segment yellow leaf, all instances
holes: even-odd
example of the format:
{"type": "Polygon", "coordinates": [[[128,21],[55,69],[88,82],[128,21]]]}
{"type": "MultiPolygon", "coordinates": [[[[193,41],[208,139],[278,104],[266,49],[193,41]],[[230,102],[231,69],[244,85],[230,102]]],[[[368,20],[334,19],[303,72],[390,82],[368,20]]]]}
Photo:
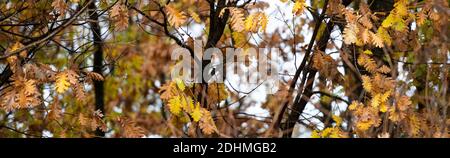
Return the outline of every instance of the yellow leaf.
{"type": "Polygon", "coordinates": [[[397,1],[394,5],[394,12],[397,14],[402,17],[408,15],[407,6],[407,2],[408,4],[407,0],[401,0],[397,1]]]}
{"type": "Polygon", "coordinates": [[[377,36],[380,37],[381,37],[381,40],[382,38],[384,42],[389,46],[392,44],[391,36],[389,36],[388,32],[383,27],[379,27],[377,32],[377,36]]]}
{"type": "Polygon", "coordinates": [[[200,105],[198,101],[195,107],[195,108],[191,114],[191,116],[195,122],[198,122],[201,118],[203,114],[202,113],[200,109],[200,105]]]}
{"type": "Polygon", "coordinates": [[[253,14],[252,14],[246,18],[245,23],[245,30],[248,31],[253,32],[257,32],[258,30],[265,31],[268,21],[268,20],[267,16],[263,13],[262,12],[258,12],[253,14]]]}
{"type": "Polygon", "coordinates": [[[369,77],[365,75],[363,75],[362,78],[362,83],[364,90],[366,90],[368,92],[372,92],[372,85],[370,77],[369,77]]]}
{"type": "Polygon", "coordinates": [[[400,31],[404,29],[406,27],[405,22],[402,18],[402,17],[399,16],[395,14],[390,14],[382,23],[382,27],[387,28],[391,27],[395,29],[396,30],[400,31]]]}
{"type": "Polygon", "coordinates": [[[339,128],[335,127],[327,127],[329,128],[325,128],[320,134],[320,137],[323,138],[339,138],[343,137],[339,128]]]}
{"type": "Polygon", "coordinates": [[[313,130],[311,133],[311,138],[321,138],[319,132],[317,130],[313,130]]]}
{"type": "Polygon", "coordinates": [[[298,15],[302,14],[303,10],[304,9],[306,4],[305,5],[305,0],[296,0],[293,7],[292,12],[293,14],[298,16],[298,15]]]}
{"type": "Polygon", "coordinates": [[[358,60],[357,63],[362,66],[364,66],[364,67],[367,71],[372,72],[370,73],[376,72],[377,68],[377,65],[375,61],[367,55],[364,53],[360,53],[360,54],[357,60],[358,60]]]}
{"type": "Polygon", "coordinates": [[[66,72],[63,72],[59,73],[56,77],[56,79],[55,88],[58,93],[63,93],[69,88],[70,84],[68,77],[66,72]]]}
{"type": "Polygon", "coordinates": [[[237,47],[243,47],[247,42],[247,38],[245,34],[241,32],[233,32],[232,35],[232,37],[234,41],[234,45],[237,47]]]}
{"type": "Polygon", "coordinates": [[[176,80],[175,78],[175,81],[177,85],[178,88],[182,91],[186,90],[185,89],[185,85],[183,81],[181,79],[177,78],[176,80]]]}
{"type": "Polygon", "coordinates": [[[181,111],[181,98],[180,96],[176,96],[174,97],[169,100],[169,105],[168,103],[169,109],[169,110],[172,114],[177,115],[179,115],[181,111]]]}
{"type": "Polygon", "coordinates": [[[380,94],[376,94],[372,99],[371,102],[371,106],[375,108],[377,108],[380,104],[380,99],[381,95],[380,94]]]}
{"type": "Polygon", "coordinates": [[[368,50],[366,50],[362,53],[369,55],[372,55],[373,54],[372,51],[368,50]]]}
{"type": "Polygon", "coordinates": [[[336,115],[332,115],[332,119],[335,121],[337,126],[340,126],[342,123],[342,118],[340,118],[340,117],[336,115]]]}
{"type": "Polygon", "coordinates": [[[391,13],[389,16],[388,15],[384,21],[383,19],[382,26],[382,27],[387,28],[389,28],[394,23],[394,19],[395,20],[393,15],[391,13]]]}
{"type": "Polygon", "coordinates": [[[186,97],[182,96],[180,97],[181,101],[181,108],[185,110],[184,111],[188,112],[189,113],[193,112],[191,111],[194,110],[194,106],[193,99],[189,96],[186,97]]]}
{"type": "Polygon", "coordinates": [[[380,106],[380,112],[384,112],[383,113],[387,111],[388,109],[388,107],[386,103],[382,103],[380,106]]]}
{"type": "Polygon", "coordinates": [[[252,14],[250,15],[246,18],[244,24],[245,22],[244,27],[245,25],[245,30],[249,31],[253,30],[254,26],[254,22],[255,14],[252,14]]]}
{"type": "Polygon", "coordinates": [[[366,131],[367,130],[373,125],[372,122],[357,122],[357,124],[356,125],[359,130],[366,131]]]}
{"type": "Polygon", "coordinates": [[[359,102],[355,101],[354,101],[349,105],[348,109],[354,111],[352,110],[356,110],[356,108],[361,104],[359,102]]]}
{"type": "Polygon", "coordinates": [[[387,91],[380,96],[380,101],[382,102],[386,102],[389,98],[392,92],[392,90],[389,90],[387,91]]]}
{"type": "Polygon", "coordinates": [[[261,26],[261,31],[265,31],[268,23],[268,16],[267,18],[266,14],[262,13],[261,16],[260,24],[261,26]]]}

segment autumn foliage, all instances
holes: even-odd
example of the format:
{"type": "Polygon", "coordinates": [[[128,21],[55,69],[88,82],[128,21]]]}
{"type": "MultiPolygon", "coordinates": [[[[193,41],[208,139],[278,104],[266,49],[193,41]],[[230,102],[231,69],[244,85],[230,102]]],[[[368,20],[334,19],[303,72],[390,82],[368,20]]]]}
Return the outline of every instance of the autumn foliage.
{"type": "MultiPolygon", "coordinates": [[[[299,137],[332,138],[449,137],[450,117],[450,96],[449,17],[450,11],[448,1],[444,0],[145,0],[23,0],[23,1],[0,1],[0,137],[226,137],[299,137]],[[249,48],[279,48],[281,52],[276,60],[281,71],[278,75],[282,83],[276,87],[264,83],[253,86],[238,84],[242,77],[224,78],[224,83],[208,82],[195,83],[171,77],[170,73],[179,60],[172,60],[171,53],[176,48],[187,48],[191,58],[196,58],[197,54],[194,41],[203,41],[200,49],[215,48],[222,50],[229,48],[240,48],[248,60],[240,68],[251,74],[256,72],[244,68],[256,57],[246,53],[249,48]],[[277,88],[276,94],[267,94],[258,89],[277,88]]],[[[215,61],[199,58],[206,64],[215,61]]]]}

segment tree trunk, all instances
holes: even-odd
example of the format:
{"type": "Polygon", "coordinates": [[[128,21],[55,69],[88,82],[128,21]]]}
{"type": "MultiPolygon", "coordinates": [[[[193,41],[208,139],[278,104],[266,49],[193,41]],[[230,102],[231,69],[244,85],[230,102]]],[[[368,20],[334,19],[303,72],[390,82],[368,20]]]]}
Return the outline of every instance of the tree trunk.
{"type": "MultiPolygon", "coordinates": [[[[95,72],[102,75],[103,77],[103,70],[102,72],[103,66],[103,41],[101,35],[101,29],[99,23],[99,16],[97,12],[96,13],[97,7],[94,2],[89,5],[89,13],[91,22],[90,23],[91,29],[93,36],[93,40],[95,52],[93,53],[94,59],[93,72],[95,72]]],[[[104,113],[104,81],[94,80],[95,100],[95,111],[100,111],[103,115],[104,113]]],[[[105,133],[101,130],[98,127],[95,132],[96,137],[104,137],[105,133]]]]}

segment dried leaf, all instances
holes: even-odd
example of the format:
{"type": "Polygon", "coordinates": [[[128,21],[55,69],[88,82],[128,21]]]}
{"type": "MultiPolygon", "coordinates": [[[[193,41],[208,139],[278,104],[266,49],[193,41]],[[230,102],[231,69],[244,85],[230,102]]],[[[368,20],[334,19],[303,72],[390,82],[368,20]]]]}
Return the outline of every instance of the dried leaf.
{"type": "Polygon", "coordinates": [[[199,126],[204,134],[209,135],[210,135],[218,130],[212,118],[211,113],[207,110],[202,108],[202,113],[203,117],[201,117],[199,124],[199,126]]]}
{"type": "Polygon", "coordinates": [[[167,11],[168,16],[168,20],[171,25],[175,27],[179,27],[186,23],[187,18],[184,12],[182,11],[177,10],[173,4],[170,4],[165,7],[167,11]]]}

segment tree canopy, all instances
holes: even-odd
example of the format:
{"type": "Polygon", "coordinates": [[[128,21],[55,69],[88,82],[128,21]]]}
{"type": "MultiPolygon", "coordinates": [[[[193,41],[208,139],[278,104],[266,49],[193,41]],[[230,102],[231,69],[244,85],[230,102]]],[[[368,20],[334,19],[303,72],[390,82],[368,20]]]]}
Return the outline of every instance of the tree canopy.
{"type": "MultiPolygon", "coordinates": [[[[227,138],[244,137],[286,137],[341,138],[430,137],[448,137],[450,124],[449,53],[449,1],[443,0],[5,0],[0,3],[0,137],[223,137],[227,138]],[[205,58],[197,51],[214,48],[227,57],[229,48],[243,50],[236,54],[245,60],[235,67],[249,76],[261,75],[250,66],[268,53],[251,54],[251,48],[275,48],[280,51],[275,56],[269,58],[278,71],[271,70],[279,79],[279,85],[263,82],[256,84],[246,84],[247,76],[222,75],[223,82],[210,82],[204,79],[197,82],[172,77],[171,73],[181,61],[172,57],[175,49],[185,49],[192,63],[201,62],[200,67],[205,69],[208,64],[217,63],[217,58],[205,58]],[[267,93],[264,89],[276,88],[275,93],[267,93]]],[[[208,73],[213,74],[229,66],[225,63],[208,73]]]]}

